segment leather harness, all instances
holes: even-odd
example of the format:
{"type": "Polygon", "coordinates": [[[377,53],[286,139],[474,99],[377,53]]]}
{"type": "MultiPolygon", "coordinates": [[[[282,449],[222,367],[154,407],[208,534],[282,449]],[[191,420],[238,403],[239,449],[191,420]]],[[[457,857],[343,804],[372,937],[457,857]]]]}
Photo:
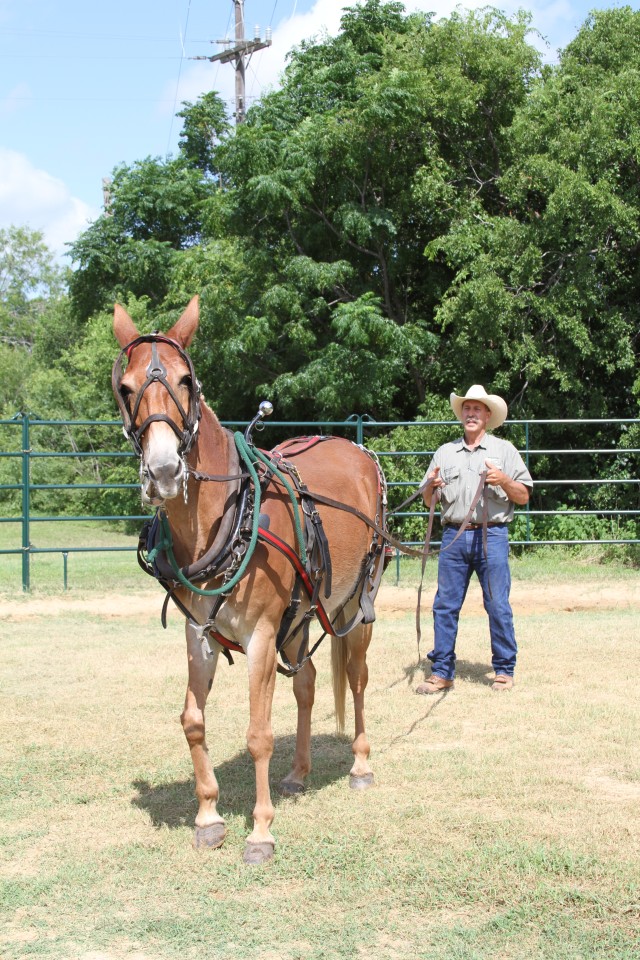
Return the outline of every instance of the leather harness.
{"type": "MultiPolygon", "coordinates": [[[[327,435],[286,440],[271,451],[269,457],[262,456],[261,489],[284,481],[283,470],[292,482],[304,516],[305,566],[296,550],[269,529],[269,517],[260,513],[257,539],[282,553],[295,569],[294,587],[276,638],[276,648],[282,660],[277,669],[290,677],[308,661],[326,635],[343,636],[358,624],[375,621],[374,602],[386,563],[387,544],[423,562],[416,614],[418,649],[420,641],[420,603],[425,567],[431,540],[435,506],[440,492],[431,498],[427,533],[422,551],[412,550],[393,537],[387,529],[386,482],[376,456],[363,447],[359,447],[375,462],[378,478],[378,504],[375,520],[353,506],[308,489],[291,460],[318,444],[334,439],[327,435]],[[330,550],[316,504],[323,504],[360,518],[373,533],[369,552],[364,558],[356,585],[332,623],[319,597],[323,587],[325,600],[331,596],[332,576],[330,550]],[[359,605],[350,620],[338,629],[336,625],[337,617],[357,595],[359,605]],[[312,619],[317,618],[324,633],[309,651],[309,630],[312,619]],[[295,662],[290,660],[285,650],[298,634],[302,634],[295,662]],[[303,589],[309,599],[309,608],[295,626],[303,589]]],[[[184,461],[196,438],[201,414],[201,389],[188,353],[175,341],[158,333],[138,337],[121,350],[112,370],[112,385],[123,420],[123,430],[139,457],[143,456],[141,436],[153,421],[167,422],[179,438],[178,454],[184,461]],[[152,356],[144,383],[132,404],[122,391],[123,363],[138,345],[150,343],[152,356]],[[166,343],[176,350],[188,368],[190,381],[188,409],[184,409],[167,379],[167,371],[157,353],[157,343],[166,343]],[[156,381],[167,390],[182,419],[182,429],[165,413],[150,414],[138,428],[135,424],[143,394],[156,381]]],[[[246,549],[248,522],[253,500],[249,474],[241,468],[232,433],[227,432],[230,473],[216,476],[188,469],[195,480],[227,483],[227,494],[221,523],[214,542],[205,555],[179,572],[192,584],[224,576],[226,583],[246,549]]],[[[244,652],[243,648],[217,631],[215,619],[228,594],[220,592],[205,623],[199,625],[175,593],[179,585],[162,544],[160,511],[143,525],[138,544],[138,561],[142,569],[157,580],[167,591],[161,618],[164,627],[170,598],[200,633],[204,646],[210,638],[220,645],[232,664],[231,651],[244,652]]],[[[454,542],[470,527],[478,527],[469,521],[483,492],[486,476],[484,472],[468,513],[454,538],[454,542]]],[[[399,512],[429,488],[429,480],[393,512],[399,512]]],[[[483,550],[487,552],[487,504],[483,508],[483,550]]],[[[259,414],[248,427],[244,438],[251,444],[251,430],[263,414],[259,414]]]]}
{"type": "MultiPolygon", "coordinates": [[[[376,521],[355,508],[309,491],[295,466],[284,456],[295,442],[296,448],[290,452],[298,455],[316,444],[334,439],[326,436],[288,441],[271,451],[271,456],[280,471],[285,470],[292,481],[302,506],[307,560],[306,566],[294,548],[269,529],[269,517],[261,513],[257,538],[267,546],[278,550],[294,568],[295,578],[290,602],[283,616],[276,640],[276,649],[283,662],[277,666],[280,672],[291,675],[302,667],[327,635],[343,636],[359,623],[375,620],[374,603],[384,566],[386,511],[386,484],[377,460],[373,458],[378,474],[378,507],[376,521]],[[359,594],[356,611],[347,624],[339,628],[330,619],[322,602],[331,596],[332,576],[330,551],[320,515],[315,506],[316,500],[360,517],[373,531],[372,543],[363,563],[354,589],[341,610],[359,594]],[[309,628],[315,618],[324,632],[312,648],[308,648],[309,628]],[[309,608],[295,626],[303,590],[309,601],[309,608]],[[299,634],[300,641],[296,657],[289,659],[286,649],[299,634]]],[[[193,584],[224,575],[233,566],[234,550],[242,553],[248,530],[247,515],[251,506],[250,486],[247,473],[220,476],[194,473],[196,479],[229,483],[230,491],[220,529],[212,546],[202,558],[182,570],[193,584]]],[[[231,652],[245,652],[241,646],[223,635],[216,627],[215,620],[226,597],[223,593],[215,601],[205,624],[198,624],[188,609],[175,594],[179,587],[160,542],[159,510],[155,517],[144,524],[138,544],[138,561],[143,570],[159,581],[167,592],[162,614],[162,624],[166,627],[166,610],[170,599],[200,631],[204,640],[209,637],[217,642],[231,663],[231,652]]],[[[269,469],[262,470],[261,487],[265,490],[270,483],[280,483],[269,469]]],[[[232,471],[237,469],[237,454],[230,463],[232,471]]],[[[231,434],[225,430],[229,437],[230,450],[233,445],[231,434]]]]}

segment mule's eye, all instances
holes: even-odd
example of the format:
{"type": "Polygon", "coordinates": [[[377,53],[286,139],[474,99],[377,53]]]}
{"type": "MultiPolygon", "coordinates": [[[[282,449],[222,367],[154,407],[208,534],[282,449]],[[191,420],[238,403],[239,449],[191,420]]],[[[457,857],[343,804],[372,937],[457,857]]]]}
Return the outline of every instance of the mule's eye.
{"type": "Polygon", "coordinates": [[[123,401],[126,407],[130,410],[131,406],[131,398],[134,392],[124,384],[120,386],[120,394],[123,401]]]}

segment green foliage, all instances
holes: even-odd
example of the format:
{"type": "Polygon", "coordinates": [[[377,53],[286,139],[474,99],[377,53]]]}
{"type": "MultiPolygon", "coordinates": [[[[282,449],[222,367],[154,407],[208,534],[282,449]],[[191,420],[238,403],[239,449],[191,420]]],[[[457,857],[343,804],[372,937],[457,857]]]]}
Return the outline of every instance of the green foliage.
{"type": "Polygon", "coordinates": [[[110,208],[74,246],[73,306],[83,319],[131,296],[147,298],[157,318],[201,292],[203,348],[196,347],[207,394],[225,416],[247,417],[261,395],[273,395],[283,416],[340,418],[354,408],[384,418],[412,418],[427,396],[446,395],[476,380],[505,395],[514,414],[553,417],[575,414],[598,416],[627,414],[637,352],[634,250],[637,244],[638,15],[627,8],[592,15],[555,68],[540,69],[540,57],[528,40],[531,18],[522,12],[510,18],[491,8],[441,19],[405,14],[401,5],[371,0],[345,10],[339,36],[306,42],[291,52],[281,86],[249,111],[246,122],[232,132],[215,93],[183,106],[180,157],[163,163],[151,158],[115,172],[110,208]]]}
{"type": "Polygon", "coordinates": [[[156,306],[164,302],[177,252],[188,248],[201,240],[203,204],[214,187],[203,176],[203,172],[181,157],[165,161],[149,158],[135,163],[130,167],[122,166],[114,171],[108,208],[71,247],[71,256],[78,267],[71,278],[70,289],[75,310],[85,320],[92,314],[130,296],[148,297],[156,306]]]}
{"type": "Polygon", "coordinates": [[[212,91],[202,95],[196,103],[184,102],[182,111],[176,113],[184,122],[179,141],[180,152],[185,159],[204,173],[213,175],[217,173],[214,156],[214,145],[229,132],[229,122],[224,103],[216,92],[212,91]]]}
{"type": "Polygon", "coordinates": [[[44,243],[41,233],[28,228],[11,226],[7,229],[0,229],[0,343],[31,350],[44,314],[64,293],[68,272],[54,263],[53,256],[44,243]]]}
{"type": "MultiPolygon", "coordinates": [[[[274,337],[269,352],[286,371],[273,382],[284,403],[302,403],[305,415],[315,394],[318,414],[339,416],[347,401],[367,402],[366,412],[384,416],[413,415],[432,385],[442,382],[446,340],[432,322],[435,308],[450,282],[451,270],[424,260],[424,247],[446,227],[456,212],[486,193],[488,204],[496,205],[495,179],[501,153],[507,149],[506,127],[524,96],[538,61],[534,50],[525,43],[526,17],[511,22],[495,12],[466,18],[456,16],[436,27],[422,16],[402,17],[399,6],[370,2],[346,12],[340,37],[293,51],[282,88],[251,111],[246,124],[217,151],[220,167],[235,193],[231,227],[271,254],[270,271],[263,279],[270,292],[287,277],[287,297],[262,299],[274,337]],[[373,398],[334,381],[347,358],[340,345],[346,321],[364,314],[371,320],[373,301],[395,332],[393,363],[389,357],[389,338],[356,320],[356,331],[349,338],[349,366],[361,364],[360,379],[365,385],[376,365],[384,388],[373,398]],[[291,288],[290,264],[301,259],[317,264],[346,267],[328,288],[315,288],[313,308],[300,301],[298,283],[291,288]],[[321,332],[309,332],[306,358],[294,350],[284,355],[278,333],[288,328],[292,310],[301,310],[308,323],[315,316],[337,336],[329,346],[321,332]]],[[[450,363],[448,386],[457,386],[450,363]]]]}
{"type": "Polygon", "coordinates": [[[455,277],[436,315],[451,337],[451,345],[457,353],[468,351],[481,332],[484,353],[472,357],[471,379],[490,373],[495,386],[515,398],[523,414],[535,409],[538,416],[628,416],[637,355],[638,299],[633,291],[637,286],[638,205],[637,144],[640,62],[638,15],[627,9],[592,14],[577,38],[563,54],[559,67],[538,80],[510,126],[509,137],[513,161],[500,177],[501,207],[494,214],[470,218],[462,211],[447,233],[428,246],[428,255],[453,267],[455,277]]]}
{"type": "MultiPolygon", "coordinates": [[[[0,230],[0,367],[2,374],[0,381],[0,415],[11,416],[28,405],[28,383],[31,372],[43,361],[42,345],[47,344],[54,355],[58,321],[65,309],[65,294],[68,271],[55,264],[52,253],[45,245],[40,232],[14,226],[0,230]]],[[[68,343],[68,331],[60,342],[68,343]]]]}

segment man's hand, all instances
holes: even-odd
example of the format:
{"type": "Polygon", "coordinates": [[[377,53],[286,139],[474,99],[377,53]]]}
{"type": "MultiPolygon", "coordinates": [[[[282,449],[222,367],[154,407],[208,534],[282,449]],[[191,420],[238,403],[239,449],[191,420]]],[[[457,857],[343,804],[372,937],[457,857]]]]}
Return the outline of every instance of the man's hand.
{"type": "Polygon", "coordinates": [[[519,481],[513,480],[493,463],[490,459],[486,459],[485,464],[487,468],[486,483],[493,486],[498,486],[502,488],[510,500],[519,505],[525,505],[529,500],[530,492],[528,487],[519,481]]]}
{"type": "Polygon", "coordinates": [[[434,488],[441,488],[445,486],[445,482],[440,475],[440,467],[436,466],[432,472],[427,476],[427,482],[431,481],[430,482],[430,486],[434,488]]]}
{"type": "Polygon", "coordinates": [[[486,459],[485,464],[487,468],[486,482],[493,486],[503,486],[505,481],[508,480],[507,475],[494,464],[490,459],[486,459]]]}
{"type": "Polygon", "coordinates": [[[436,466],[427,476],[427,480],[423,488],[422,493],[423,499],[427,508],[430,508],[432,497],[434,492],[445,486],[445,482],[440,475],[440,467],[436,466]]]}

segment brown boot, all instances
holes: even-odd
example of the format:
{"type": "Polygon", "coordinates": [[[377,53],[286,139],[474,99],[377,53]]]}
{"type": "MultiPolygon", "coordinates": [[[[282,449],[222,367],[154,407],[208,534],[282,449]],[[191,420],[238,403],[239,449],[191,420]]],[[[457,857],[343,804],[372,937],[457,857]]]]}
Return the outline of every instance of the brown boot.
{"type": "Polygon", "coordinates": [[[430,695],[440,693],[453,687],[454,681],[433,674],[417,686],[415,693],[423,695],[430,695]]]}
{"type": "Polygon", "coordinates": [[[497,674],[494,679],[491,689],[495,691],[506,690],[511,690],[514,685],[514,680],[512,676],[506,675],[499,675],[497,674]]]}

